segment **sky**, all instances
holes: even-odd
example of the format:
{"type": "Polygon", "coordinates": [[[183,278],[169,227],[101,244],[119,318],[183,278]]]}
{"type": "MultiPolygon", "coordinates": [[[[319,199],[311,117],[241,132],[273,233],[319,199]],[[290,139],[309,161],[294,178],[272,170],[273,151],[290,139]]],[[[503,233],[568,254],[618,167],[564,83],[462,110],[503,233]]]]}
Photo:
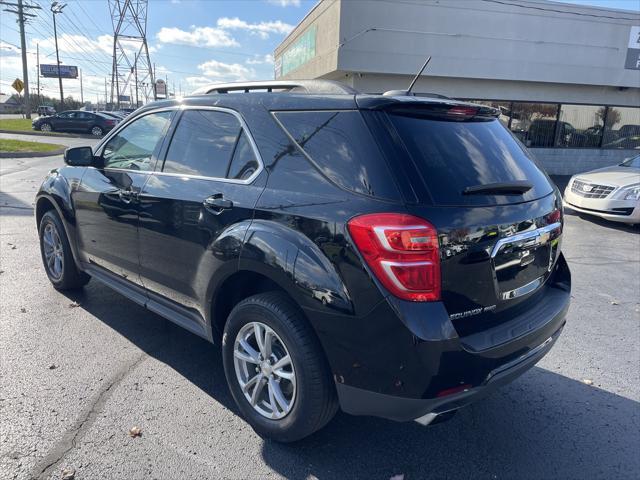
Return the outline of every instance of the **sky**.
{"type": "MultiPolygon", "coordinates": [[[[155,64],[157,76],[168,80],[169,90],[181,94],[187,94],[205,83],[265,79],[273,79],[273,50],[315,4],[314,0],[150,0],[147,21],[147,35],[151,60],[155,64]]],[[[56,16],[61,64],[76,65],[82,70],[85,101],[103,101],[105,93],[105,77],[110,81],[113,43],[112,35],[113,29],[107,0],[68,0],[62,14],[56,16]]],[[[29,73],[32,92],[36,86],[36,45],[40,46],[40,64],[55,64],[53,29],[49,0],[25,0],[25,4],[40,5],[42,10],[29,10],[36,15],[26,26],[29,73]]],[[[22,77],[19,34],[14,15],[2,11],[0,18],[0,92],[13,93],[10,85],[15,78],[22,77]]],[[[565,0],[563,2],[640,11],[640,0],[565,0]]],[[[41,79],[42,94],[58,96],[57,79],[41,79]]],[[[79,80],[63,80],[65,93],[79,99],[80,87],[79,80]]]]}

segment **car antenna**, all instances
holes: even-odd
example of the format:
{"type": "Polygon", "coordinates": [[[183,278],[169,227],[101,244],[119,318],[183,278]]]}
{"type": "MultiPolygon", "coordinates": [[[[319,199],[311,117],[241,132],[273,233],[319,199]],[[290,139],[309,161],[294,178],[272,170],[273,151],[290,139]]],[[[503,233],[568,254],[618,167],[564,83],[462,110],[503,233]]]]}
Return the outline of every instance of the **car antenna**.
{"type": "Polygon", "coordinates": [[[428,56],[425,62],[411,82],[407,90],[392,90],[384,92],[382,96],[408,96],[413,95],[411,91],[418,79],[420,77],[430,61],[432,57],[428,56]]]}
{"type": "Polygon", "coordinates": [[[426,68],[432,57],[428,56],[425,62],[419,71],[410,84],[408,89],[406,93],[408,95],[410,95],[413,88],[418,79],[426,68]]]}

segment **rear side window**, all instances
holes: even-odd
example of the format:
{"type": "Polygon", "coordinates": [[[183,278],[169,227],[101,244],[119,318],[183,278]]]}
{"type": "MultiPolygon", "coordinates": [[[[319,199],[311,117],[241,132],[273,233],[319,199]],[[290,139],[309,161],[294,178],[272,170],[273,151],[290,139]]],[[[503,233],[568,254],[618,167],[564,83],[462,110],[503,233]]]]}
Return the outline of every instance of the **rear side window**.
{"type": "Polygon", "coordinates": [[[209,110],[186,110],[180,119],[167,153],[163,168],[163,172],[221,178],[226,176],[230,161],[241,132],[241,124],[235,116],[229,113],[209,110]]]}
{"type": "Polygon", "coordinates": [[[483,121],[450,121],[393,113],[389,117],[407,148],[419,172],[435,203],[442,205],[482,205],[514,203],[536,199],[551,193],[553,189],[546,177],[512,135],[497,120],[483,121]],[[532,184],[532,189],[523,194],[511,196],[501,195],[465,195],[461,193],[468,187],[498,183],[508,183],[514,181],[526,181],[532,184]]]}
{"type": "Polygon", "coordinates": [[[235,149],[228,173],[227,178],[238,180],[245,180],[251,177],[255,173],[259,166],[253,150],[246,133],[242,131],[236,145],[235,149]]]}
{"type": "Polygon", "coordinates": [[[316,111],[314,112],[279,112],[274,115],[287,131],[321,171],[336,184],[348,190],[377,197],[395,199],[398,195],[387,164],[359,111],[316,111]]]}

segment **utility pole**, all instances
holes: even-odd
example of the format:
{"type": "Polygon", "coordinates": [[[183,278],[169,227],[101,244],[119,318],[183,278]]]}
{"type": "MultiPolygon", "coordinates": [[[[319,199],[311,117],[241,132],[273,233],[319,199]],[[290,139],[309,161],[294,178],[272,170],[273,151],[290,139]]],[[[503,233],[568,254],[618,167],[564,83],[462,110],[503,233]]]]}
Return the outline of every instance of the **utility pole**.
{"type": "MultiPolygon", "coordinates": [[[[107,107],[108,100],[107,93],[107,78],[105,78],[104,88],[105,88],[104,96],[105,100],[105,110],[109,110],[107,107]]],[[[111,108],[112,111],[113,109],[113,102],[110,103],[112,103],[111,108]]]]}
{"type": "Polygon", "coordinates": [[[84,106],[83,91],[83,86],[82,75],[82,71],[83,70],[79,69],[80,83],[80,88],[81,102],[84,106]]]}
{"type": "Polygon", "coordinates": [[[17,10],[5,9],[6,12],[17,14],[17,22],[19,26],[21,46],[23,77],[24,88],[23,107],[26,119],[31,119],[31,112],[28,77],[27,51],[25,35],[25,23],[28,17],[34,18],[36,15],[23,11],[26,9],[41,9],[41,7],[36,5],[24,5],[22,0],[17,0],[17,3],[12,3],[4,1],[0,1],[0,4],[15,8],[17,10]]]}
{"type": "Polygon", "coordinates": [[[37,79],[37,91],[38,105],[40,105],[41,101],[40,80],[40,73],[39,52],[39,42],[37,45],[37,69],[36,73],[37,79]]]}
{"type": "Polygon", "coordinates": [[[53,18],[54,34],[56,53],[57,69],[59,84],[61,106],[60,109],[63,110],[64,108],[64,99],[62,79],[60,71],[60,67],[59,52],[57,38],[56,15],[61,13],[66,4],[60,4],[55,0],[51,5],[51,10],[53,18]]]}

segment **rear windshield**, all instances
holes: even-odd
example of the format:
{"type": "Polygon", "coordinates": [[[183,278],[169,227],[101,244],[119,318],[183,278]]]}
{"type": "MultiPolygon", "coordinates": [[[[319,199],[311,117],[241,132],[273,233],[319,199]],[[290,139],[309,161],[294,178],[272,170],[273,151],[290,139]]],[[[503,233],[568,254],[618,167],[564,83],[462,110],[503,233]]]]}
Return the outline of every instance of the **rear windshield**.
{"type": "Polygon", "coordinates": [[[552,188],[546,177],[515,138],[500,124],[499,120],[467,121],[449,121],[395,113],[390,113],[389,117],[407,148],[434,202],[441,205],[485,205],[515,203],[537,199],[552,192],[552,188]],[[483,194],[466,195],[462,193],[468,188],[483,185],[514,182],[515,181],[526,181],[533,186],[528,192],[517,195],[505,195],[483,194]]]}

